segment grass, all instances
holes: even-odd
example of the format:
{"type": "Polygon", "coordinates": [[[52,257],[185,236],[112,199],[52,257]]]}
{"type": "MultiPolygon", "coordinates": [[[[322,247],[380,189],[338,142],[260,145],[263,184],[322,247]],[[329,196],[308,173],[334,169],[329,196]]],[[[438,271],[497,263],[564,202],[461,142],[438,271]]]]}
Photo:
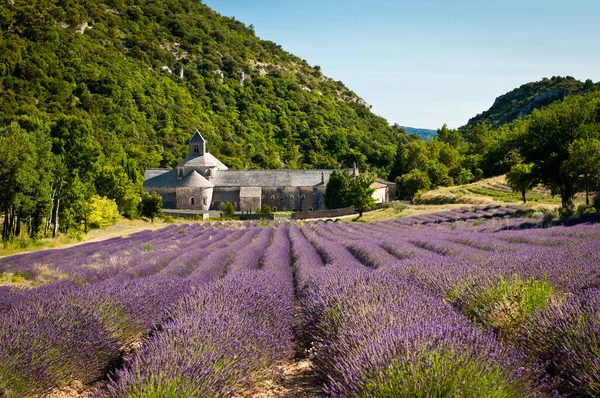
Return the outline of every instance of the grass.
{"type": "MultiPolygon", "coordinates": [[[[120,236],[125,236],[148,229],[155,230],[171,224],[156,218],[153,223],[141,220],[133,220],[121,219],[119,222],[106,228],[90,230],[87,234],[59,234],[57,238],[32,239],[26,236],[17,238],[9,242],[4,242],[0,248],[0,257],[25,252],[48,249],[70,247],[82,243],[94,241],[98,241],[120,236]]],[[[184,223],[187,220],[177,220],[176,222],[184,223]]]]}
{"type": "MultiPolygon", "coordinates": [[[[421,204],[445,204],[450,203],[473,204],[522,204],[521,194],[512,191],[506,183],[505,176],[499,176],[460,186],[446,187],[440,187],[434,190],[423,193],[416,201],[421,204]]],[[[553,197],[548,189],[541,187],[536,187],[526,195],[529,202],[549,204],[561,204],[560,197],[553,197]]]]}
{"type": "Polygon", "coordinates": [[[408,359],[389,366],[384,371],[371,377],[367,382],[361,397],[392,398],[397,397],[494,397],[502,398],[521,397],[528,388],[522,380],[512,378],[510,370],[503,369],[498,365],[492,366],[474,358],[468,358],[448,349],[443,351],[439,350],[433,351],[424,350],[418,354],[408,353],[408,359]]]}
{"type": "Polygon", "coordinates": [[[534,314],[536,310],[546,308],[554,292],[553,288],[545,277],[540,280],[532,278],[526,281],[522,280],[517,274],[512,279],[506,280],[501,277],[499,282],[488,288],[480,291],[468,292],[463,305],[463,312],[478,323],[502,333],[509,333],[521,327],[528,317],[534,314]]]}

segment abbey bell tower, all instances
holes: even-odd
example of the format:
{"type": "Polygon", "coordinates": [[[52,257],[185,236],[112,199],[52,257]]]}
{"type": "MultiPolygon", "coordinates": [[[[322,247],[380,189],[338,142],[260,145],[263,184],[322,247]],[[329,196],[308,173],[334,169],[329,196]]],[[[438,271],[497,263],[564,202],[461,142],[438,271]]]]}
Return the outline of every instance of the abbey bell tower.
{"type": "Polygon", "coordinates": [[[197,129],[194,134],[189,141],[190,149],[190,155],[197,156],[204,156],[206,152],[206,141],[197,129]]]}

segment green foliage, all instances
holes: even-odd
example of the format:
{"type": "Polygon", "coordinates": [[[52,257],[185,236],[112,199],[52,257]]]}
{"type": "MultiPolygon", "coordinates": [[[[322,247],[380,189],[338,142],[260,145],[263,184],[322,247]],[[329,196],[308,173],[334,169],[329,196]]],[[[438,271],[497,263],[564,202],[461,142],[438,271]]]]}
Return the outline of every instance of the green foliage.
{"type": "Polygon", "coordinates": [[[527,202],[526,196],[526,192],[530,190],[534,186],[534,182],[533,177],[531,172],[532,168],[532,164],[524,164],[520,163],[515,165],[511,167],[510,172],[506,174],[507,185],[515,192],[521,193],[524,204],[527,202]]]}
{"type": "Polygon", "coordinates": [[[89,204],[89,208],[88,223],[91,228],[103,228],[116,223],[119,219],[119,214],[117,205],[114,200],[109,199],[105,197],[101,197],[97,195],[94,195],[89,204]]]}
{"type": "Polygon", "coordinates": [[[168,223],[166,224],[171,224],[175,223],[175,221],[174,217],[170,216],[164,216],[163,218],[163,222],[168,223]]]}
{"type": "Polygon", "coordinates": [[[545,78],[540,81],[525,84],[518,88],[497,98],[491,108],[468,121],[466,128],[472,128],[479,124],[484,123],[489,127],[494,129],[511,122],[525,115],[531,114],[535,109],[539,109],[556,101],[559,101],[570,95],[589,93],[595,90],[595,85],[579,81],[570,76],[563,77],[555,76],[550,79],[545,78]]]}
{"type": "Polygon", "coordinates": [[[533,163],[532,174],[533,178],[547,186],[556,194],[560,194],[563,208],[567,211],[573,211],[573,198],[577,190],[578,175],[577,168],[569,161],[572,154],[583,153],[579,151],[572,152],[583,142],[578,140],[600,139],[600,94],[591,94],[587,96],[578,96],[570,97],[561,102],[552,104],[540,111],[534,111],[527,131],[523,138],[521,151],[526,162],[533,163]]]}
{"type": "Polygon", "coordinates": [[[266,204],[262,204],[261,208],[257,210],[257,213],[264,214],[270,214],[272,213],[272,209],[266,204]]]}
{"type": "Polygon", "coordinates": [[[518,275],[514,275],[513,279],[506,280],[502,277],[499,282],[490,288],[467,293],[464,297],[459,300],[465,314],[486,326],[504,332],[511,332],[521,327],[525,320],[537,310],[546,308],[555,289],[547,282],[546,278],[539,280],[532,278],[524,282],[518,275]]]}
{"type": "Polygon", "coordinates": [[[162,208],[162,198],[156,191],[151,193],[144,193],[141,198],[138,209],[139,214],[143,217],[149,218],[153,222],[155,217],[159,217],[163,215],[162,208]]]}
{"type": "Polygon", "coordinates": [[[387,367],[382,374],[375,374],[367,381],[360,397],[392,398],[397,397],[482,397],[515,398],[521,397],[526,389],[523,381],[511,377],[511,371],[496,364],[486,363],[485,359],[467,357],[451,349],[443,350],[423,350],[419,352],[406,352],[407,358],[402,360],[387,367]]]}
{"type": "Polygon", "coordinates": [[[335,209],[348,207],[350,203],[349,193],[351,178],[349,175],[335,170],[331,175],[327,184],[324,198],[325,204],[328,209],[335,209]]]}
{"type": "Polygon", "coordinates": [[[420,192],[427,190],[431,184],[428,175],[417,169],[415,169],[401,177],[396,179],[397,190],[400,199],[411,200],[420,192]]]}
{"type": "Polygon", "coordinates": [[[153,250],[153,245],[151,244],[144,244],[142,248],[143,251],[146,252],[152,252],[153,250]]]}
{"type": "Polygon", "coordinates": [[[370,186],[375,182],[375,178],[371,175],[362,173],[351,179],[348,188],[348,196],[349,204],[353,206],[355,210],[359,212],[359,217],[362,217],[363,211],[374,208],[376,204],[373,195],[375,189],[370,186]]]}
{"type": "Polygon", "coordinates": [[[221,210],[222,210],[224,216],[232,216],[235,212],[236,211],[235,207],[232,202],[228,201],[226,201],[221,210]]]}

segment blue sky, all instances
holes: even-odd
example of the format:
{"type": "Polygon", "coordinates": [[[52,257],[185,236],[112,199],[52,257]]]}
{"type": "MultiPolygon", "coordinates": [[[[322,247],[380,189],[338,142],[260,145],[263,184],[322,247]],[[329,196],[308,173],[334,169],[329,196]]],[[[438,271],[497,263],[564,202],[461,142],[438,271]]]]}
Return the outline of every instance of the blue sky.
{"type": "Polygon", "coordinates": [[[279,0],[206,0],[203,2],[224,16],[232,16],[248,25],[253,24],[258,37],[281,44],[285,50],[322,67],[323,73],[335,80],[340,80],[373,106],[373,112],[386,118],[389,122],[407,126],[436,129],[446,122],[451,128],[464,125],[469,118],[489,108],[496,97],[528,82],[558,75],[600,81],[600,0],[557,1],[553,0],[345,0],[306,0],[299,2],[279,0]]]}

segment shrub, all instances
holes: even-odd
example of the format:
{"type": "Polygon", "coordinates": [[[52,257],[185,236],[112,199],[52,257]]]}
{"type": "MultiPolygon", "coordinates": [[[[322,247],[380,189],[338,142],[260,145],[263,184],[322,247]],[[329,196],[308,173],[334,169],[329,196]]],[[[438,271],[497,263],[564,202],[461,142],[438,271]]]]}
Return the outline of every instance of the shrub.
{"type": "Polygon", "coordinates": [[[141,216],[148,218],[153,221],[155,217],[159,217],[162,216],[162,198],[156,191],[151,193],[144,193],[142,196],[138,211],[141,216]]]}
{"type": "Polygon", "coordinates": [[[222,210],[223,214],[226,216],[230,216],[234,214],[236,210],[234,204],[229,201],[228,201],[223,205],[222,210]]]}
{"type": "Polygon", "coordinates": [[[88,218],[89,226],[93,228],[103,228],[115,224],[119,219],[119,214],[117,205],[115,201],[107,198],[95,195],[90,202],[90,210],[88,218]]]}
{"type": "Polygon", "coordinates": [[[163,222],[170,224],[176,223],[175,222],[175,221],[174,217],[170,216],[166,216],[164,217],[163,218],[163,222]]]}
{"type": "Polygon", "coordinates": [[[259,210],[257,210],[257,213],[264,214],[271,214],[272,212],[271,208],[266,204],[263,204],[259,210]]]}
{"type": "Polygon", "coordinates": [[[546,277],[540,280],[532,278],[526,281],[522,280],[518,275],[514,275],[513,279],[506,280],[500,276],[500,281],[489,288],[477,291],[469,292],[462,298],[458,299],[465,314],[486,326],[501,332],[510,332],[521,327],[527,318],[534,314],[536,310],[546,308],[553,292],[553,287],[547,281],[546,277]]]}

